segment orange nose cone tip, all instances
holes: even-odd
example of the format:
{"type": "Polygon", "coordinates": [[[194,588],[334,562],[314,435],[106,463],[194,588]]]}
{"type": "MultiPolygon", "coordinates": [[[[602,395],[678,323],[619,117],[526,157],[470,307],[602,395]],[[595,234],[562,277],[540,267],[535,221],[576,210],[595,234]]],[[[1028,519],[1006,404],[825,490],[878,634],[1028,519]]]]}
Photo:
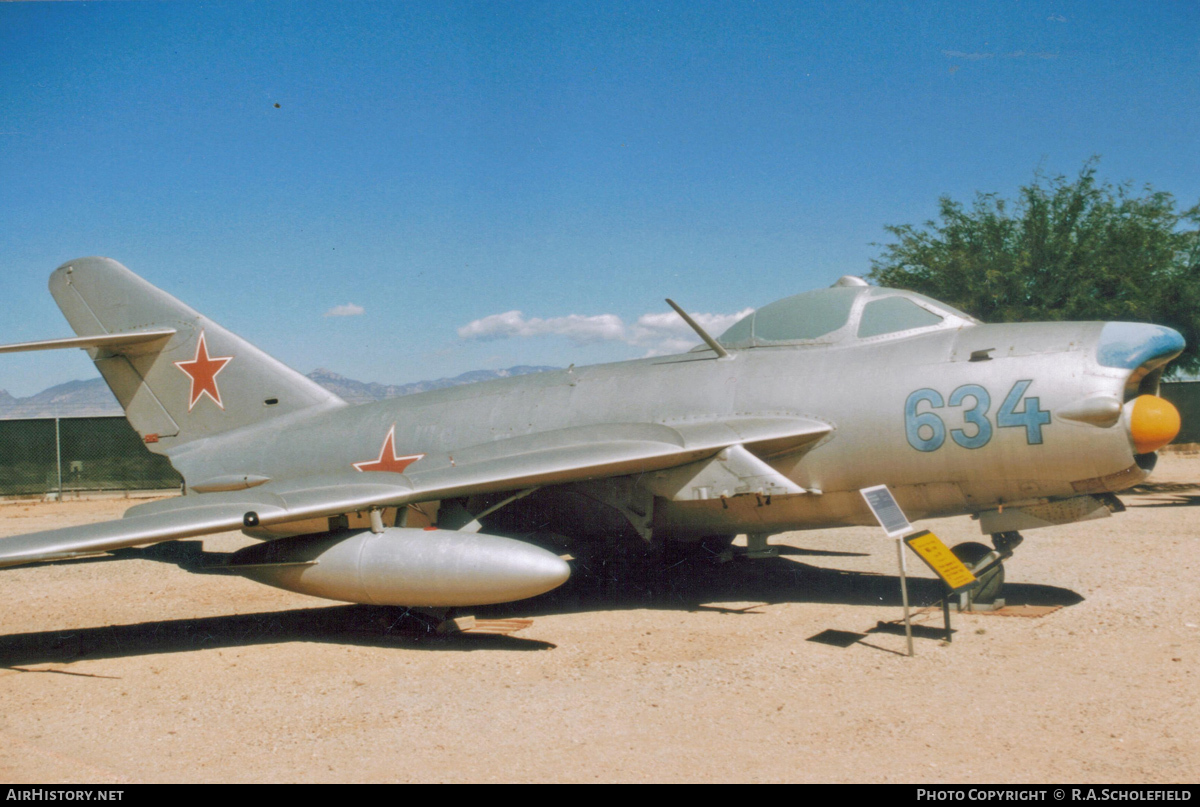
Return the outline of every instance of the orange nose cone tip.
{"type": "Polygon", "coordinates": [[[1137,453],[1141,454],[1153,452],[1171,442],[1177,435],[1181,427],[1181,420],[1178,410],[1168,401],[1160,397],[1149,395],[1142,395],[1135,400],[1130,417],[1130,430],[1137,453]]]}

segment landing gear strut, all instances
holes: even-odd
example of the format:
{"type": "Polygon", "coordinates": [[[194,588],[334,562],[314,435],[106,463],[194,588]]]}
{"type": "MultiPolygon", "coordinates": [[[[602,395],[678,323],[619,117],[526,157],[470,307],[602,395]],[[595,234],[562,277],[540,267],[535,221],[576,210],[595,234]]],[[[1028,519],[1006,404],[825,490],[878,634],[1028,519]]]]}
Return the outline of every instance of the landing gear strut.
{"type": "Polygon", "coordinates": [[[993,533],[991,537],[996,549],[1004,559],[1011,557],[1014,549],[1023,542],[1024,538],[1016,531],[993,533]]]}

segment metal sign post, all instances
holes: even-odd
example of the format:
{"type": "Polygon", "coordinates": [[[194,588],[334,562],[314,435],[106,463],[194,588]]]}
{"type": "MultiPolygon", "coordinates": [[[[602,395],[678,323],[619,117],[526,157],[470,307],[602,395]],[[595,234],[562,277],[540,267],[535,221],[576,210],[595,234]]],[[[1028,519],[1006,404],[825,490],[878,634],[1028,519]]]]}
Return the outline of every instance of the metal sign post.
{"type": "Polygon", "coordinates": [[[949,601],[951,596],[971,588],[977,584],[976,577],[935,534],[926,530],[914,534],[904,538],[904,542],[920,557],[939,578],[944,587],[943,608],[946,642],[952,641],[949,601]]]}
{"type": "Polygon", "coordinates": [[[911,622],[906,579],[906,564],[903,545],[903,535],[913,528],[885,484],[859,490],[868,506],[888,536],[896,539],[907,645],[909,657],[915,656],[912,637],[911,622]]]}
{"type": "Polygon", "coordinates": [[[906,575],[906,564],[904,555],[902,538],[896,537],[896,543],[899,563],[901,587],[907,645],[908,655],[911,657],[915,655],[914,650],[911,626],[910,611],[907,592],[906,575]]]}
{"type": "Polygon", "coordinates": [[[57,500],[60,504],[63,500],[63,486],[62,463],[61,436],[60,421],[60,417],[55,417],[55,434],[56,456],[57,480],[57,500]]]}

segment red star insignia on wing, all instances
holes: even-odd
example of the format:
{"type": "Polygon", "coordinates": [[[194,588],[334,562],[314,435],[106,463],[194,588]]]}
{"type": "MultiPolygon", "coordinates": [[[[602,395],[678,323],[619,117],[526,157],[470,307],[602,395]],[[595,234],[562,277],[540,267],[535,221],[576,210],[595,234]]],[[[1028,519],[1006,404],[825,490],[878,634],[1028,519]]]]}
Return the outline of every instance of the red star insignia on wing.
{"type": "Polygon", "coordinates": [[[424,457],[425,453],[397,457],[395,450],[395,425],[393,424],[386,437],[377,460],[354,463],[353,465],[359,472],[384,472],[403,473],[407,467],[424,457]]]}
{"type": "Polygon", "coordinates": [[[175,365],[191,379],[191,388],[189,402],[189,413],[202,396],[206,395],[223,410],[224,408],[215,376],[235,357],[209,357],[204,331],[202,330],[197,343],[196,355],[193,360],[175,362],[175,365]]]}

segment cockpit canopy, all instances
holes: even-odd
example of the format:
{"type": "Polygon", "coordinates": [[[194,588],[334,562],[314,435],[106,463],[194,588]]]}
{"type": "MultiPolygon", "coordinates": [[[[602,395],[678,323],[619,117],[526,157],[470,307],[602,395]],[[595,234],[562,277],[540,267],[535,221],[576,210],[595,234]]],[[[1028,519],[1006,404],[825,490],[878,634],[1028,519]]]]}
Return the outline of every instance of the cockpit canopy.
{"type": "Polygon", "coordinates": [[[869,286],[858,278],[846,277],[830,288],[806,292],[774,302],[741,319],[722,334],[717,340],[727,349],[802,344],[829,344],[850,339],[876,341],[941,329],[950,329],[981,323],[972,317],[947,305],[913,292],[869,286]]]}

